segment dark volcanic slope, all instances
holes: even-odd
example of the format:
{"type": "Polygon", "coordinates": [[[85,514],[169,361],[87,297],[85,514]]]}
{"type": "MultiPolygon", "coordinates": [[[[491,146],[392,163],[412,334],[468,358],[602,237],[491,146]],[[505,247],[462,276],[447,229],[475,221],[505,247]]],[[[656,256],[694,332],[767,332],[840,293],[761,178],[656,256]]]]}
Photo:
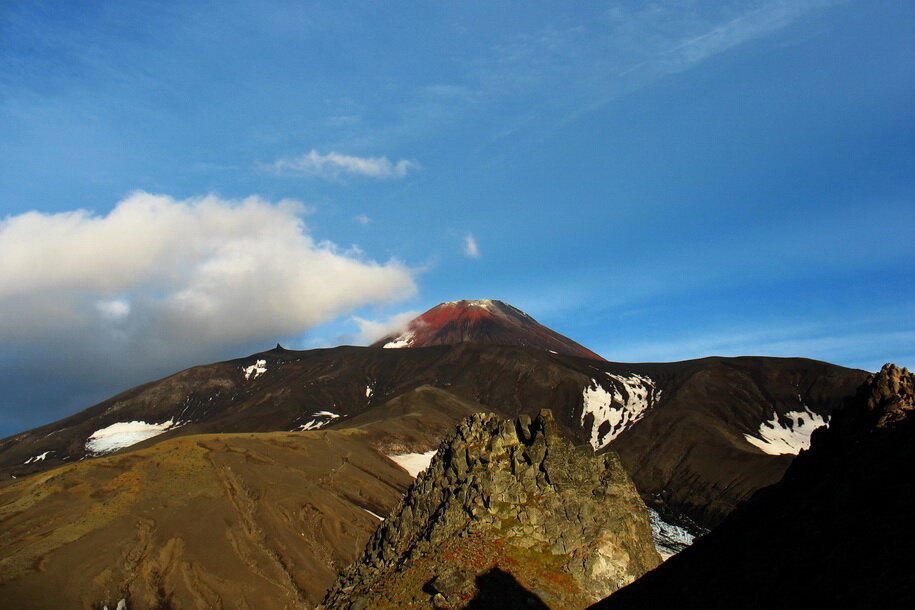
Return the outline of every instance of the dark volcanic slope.
{"type": "Polygon", "coordinates": [[[602,610],[656,608],[909,608],[915,600],[915,577],[909,565],[915,538],[912,522],[915,500],[915,375],[889,365],[867,382],[847,408],[837,412],[828,429],[822,428],[814,434],[811,450],[796,459],[780,483],[763,490],[731,514],[719,527],[646,576],[594,606],[602,610]]]}
{"type": "Polygon", "coordinates": [[[663,392],[657,409],[653,409],[609,445],[621,457],[639,489],[646,493],[646,502],[664,514],[685,514],[705,527],[714,527],[721,519],[755,491],[778,481],[814,428],[845,402],[868,374],[806,359],[746,358],[710,358],[671,364],[641,365],[637,368],[656,380],[663,392]],[[747,433],[759,444],[750,446],[747,433]],[[771,438],[774,442],[762,443],[761,438],[771,438]]]}
{"type": "Polygon", "coordinates": [[[386,337],[375,343],[373,347],[399,348],[457,344],[464,342],[500,345],[520,345],[572,356],[602,360],[600,356],[568,338],[540,324],[529,315],[499,300],[462,300],[441,304],[429,310],[410,322],[406,330],[402,333],[386,337]]]}
{"type": "MultiPolygon", "coordinates": [[[[345,428],[358,417],[382,417],[372,413],[381,405],[424,386],[442,388],[460,400],[484,405],[487,410],[509,417],[551,408],[558,422],[579,441],[590,441],[595,448],[614,447],[648,502],[670,516],[685,513],[704,526],[711,526],[751,493],[780,479],[792,456],[770,455],[746,439],[747,434],[758,440],[763,422],[774,420],[778,430],[809,428],[810,416],[802,425],[788,415],[805,411],[824,417],[861,383],[866,373],[804,359],[744,358],[713,358],[669,364],[620,364],[571,357],[526,347],[467,344],[409,349],[344,347],[300,352],[278,349],[237,360],[192,368],[162,380],[140,386],[64,420],[0,441],[0,477],[22,476],[96,455],[90,440],[119,423],[173,424],[165,433],[128,448],[136,449],[182,435],[202,433],[288,431],[300,429],[345,428]]],[[[399,442],[398,433],[391,431],[392,442],[399,442]]],[[[101,437],[106,442],[119,436],[101,437]]]]}

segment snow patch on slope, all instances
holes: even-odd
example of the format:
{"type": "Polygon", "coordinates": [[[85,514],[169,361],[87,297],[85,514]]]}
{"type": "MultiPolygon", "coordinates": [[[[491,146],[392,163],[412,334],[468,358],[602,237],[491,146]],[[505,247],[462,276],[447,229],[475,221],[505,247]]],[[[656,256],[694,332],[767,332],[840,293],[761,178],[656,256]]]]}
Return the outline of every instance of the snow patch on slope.
{"type": "Polygon", "coordinates": [[[294,429],[300,431],[317,430],[323,428],[334,420],[343,416],[329,411],[319,411],[312,414],[312,419],[294,429]]]}
{"type": "Polygon", "coordinates": [[[772,455],[792,454],[797,455],[801,449],[809,449],[811,434],[815,429],[828,424],[828,418],[811,411],[805,404],[802,411],[791,411],[780,417],[776,412],[771,419],[761,424],[757,435],[744,434],[746,440],[766,453],[772,455]]]}
{"type": "Polygon", "coordinates": [[[40,462],[46,458],[48,454],[54,452],[52,449],[43,453],[29,458],[22,464],[28,464],[40,462]]]}
{"type": "Polygon", "coordinates": [[[372,516],[381,521],[385,521],[385,517],[383,517],[366,508],[363,507],[363,510],[372,516]]]}
{"type": "Polygon", "coordinates": [[[329,422],[326,421],[310,420],[304,424],[301,425],[295,430],[300,431],[317,430],[324,426],[329,422]]]}
{"type": "Polygon", "coordinates": [[[475,307],[490,311],[496,310],[495,303],[490,299],[478,299],[476,300],[452,301],[443,303],[443,305],[458,306],[462,305],[471,307],[475,307]]]}
{"type": "Polygon", "coordinates": [[[132,445],[163,433],[172,428],[177,426],[173,419],[157,424],[152,424],[142,421],[119,422],[96,431],[87,439],[86,448],[89,452],[100,455],[112,452],[132,445]]]}
{"type": "Polygon", "coordinates": [[[411,477],[415,478],[428,467],[437,451],[436,449],[422,453],[411,453],[392,455],[386,456],[389,458],[410,474],[411,477]]]}
{"type": "Polygon", "coordinates": [[[242,368],[246,380],[256,378],[267,371],[266,360],[260,359],[255,362],[255,364],[242,368]]]}
{"type": "Polygon", "coordinates": [[[671,524],[663,520],[659,513],[652,508],[648,508],[653,539],[657,551],[665,561],[669,558],[691,545],[696,537],[688,530],[682,527],[671,524]]]}
{"type": "Polygon", "coordinates": [[[590,432],[590,443],[595,450],[604,448],[620,434],[643,417],[648,408],[654,405],[660,397],[661,392],[656,387],[654,381],[646,376],[634,374],[627,376],[608,373],[604,382],[595,379],[583,390],[581,424],[585,427],[588,414],[593,416],[590,432]]]}

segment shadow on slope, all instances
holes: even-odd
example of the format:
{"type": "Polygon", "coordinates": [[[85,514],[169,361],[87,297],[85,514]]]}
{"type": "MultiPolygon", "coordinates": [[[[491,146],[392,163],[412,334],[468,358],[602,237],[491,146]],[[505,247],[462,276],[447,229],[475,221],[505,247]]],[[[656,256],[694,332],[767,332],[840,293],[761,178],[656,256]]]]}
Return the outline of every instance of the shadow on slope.
{"type": "Polygon", "coordinates": [[[815,430],[810,451],[803,452],[790,467],[782,481],[757,493],[751,500],[741,505],[716,529],[650,573],[592,607],[601,610],[656,608],[892,608],[909,606],[915,598],[915,578],[910,567],[911,548],[915,547],[915,532],[911,525],[915,496],[915,375],[887,364],[881,372],[869,378],[846,408],[837,412],[829,427],[815,430]]]}
{"type": "Polygon", "coordinates": [[[494,608],[499,608],[503,610],[549,610],[549,608],[538,596],[521,585],[513,575],[496,567],[476,578],[477,594],[466,606],[466,610],[488,610],[494,608]]]}

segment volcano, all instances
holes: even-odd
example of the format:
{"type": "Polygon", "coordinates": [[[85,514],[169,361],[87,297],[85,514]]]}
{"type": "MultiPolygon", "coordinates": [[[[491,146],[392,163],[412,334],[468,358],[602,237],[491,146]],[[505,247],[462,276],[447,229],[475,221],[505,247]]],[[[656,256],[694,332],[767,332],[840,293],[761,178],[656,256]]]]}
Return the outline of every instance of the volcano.
{"type": "Polygon", "coordinates": [[[374,343],[371,347],[398,348],[472,343],[502,345],[519,345],[570,356],[604,360],[602,357],[574,341],[542,325],[526,313],[504,302],[497,300],[482,299],[478,300],[462,300],[439,304],[411,321],[402,333],[390,335],[374,343]]]}
{"type": "Polygon", "coordinates": [[[809,441],[812,429],[825,422],[868,376],[866,372],[799,358],[710,358],[672,363],[611,363],[499,300],[444,303],[415,319],[405,331],[369,347],[344,346],[300,351],[277,348],[228,361],[200,365],[125,391],[62,420],[0,440],[0,597],[4,608],[95,607],[163,608],[235,606],[268,610],[316,606],[342,570],[355,560],[380,521],[391,515],[418,472],[427,466],[443,440],[465,417],[486,413],[512,420],[548,409],[577,452],[615,452],[651,512],[656,543],[666,556],[682,550],[692,536],[720,524],[740,502],[777,481],[809,441]]]}

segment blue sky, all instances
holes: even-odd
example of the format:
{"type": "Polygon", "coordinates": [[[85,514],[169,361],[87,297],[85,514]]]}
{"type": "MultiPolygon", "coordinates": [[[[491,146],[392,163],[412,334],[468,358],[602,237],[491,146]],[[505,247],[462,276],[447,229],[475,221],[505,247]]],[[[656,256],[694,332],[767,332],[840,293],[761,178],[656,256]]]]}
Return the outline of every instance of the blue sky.
{"type": "Polygon", "coordinates": [[[805,356],[873,370],[886,361],[912,366],[915,334],[915,204],[915,4],[896,2],[760,1],[749,2],[49,2],[4,2],[0,10],[0,301],[0,378],[8,390],[0,401],[0,436],[61,416],[128,387],[193,364],[246,354],[277,342],[301,348],[365,341],[400,314],[460,298],[502,298],[614,361],[665,361],[712,355],[805,356]]]}

